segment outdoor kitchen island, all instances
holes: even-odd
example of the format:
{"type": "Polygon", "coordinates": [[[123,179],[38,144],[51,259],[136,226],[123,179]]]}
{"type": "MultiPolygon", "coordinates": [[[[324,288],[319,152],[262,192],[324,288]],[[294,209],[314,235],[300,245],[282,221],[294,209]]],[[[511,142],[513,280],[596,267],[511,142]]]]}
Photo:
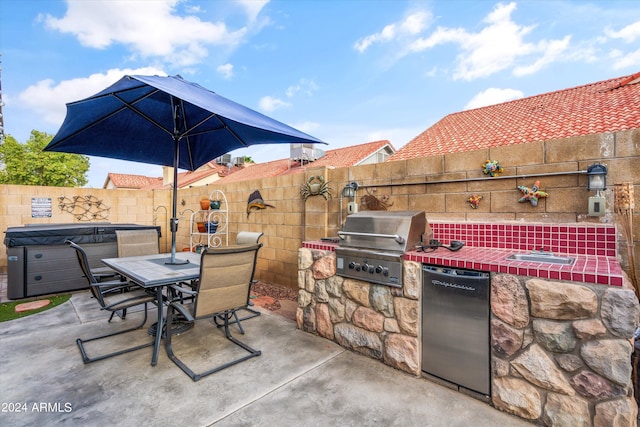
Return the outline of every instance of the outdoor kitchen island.
{"type": "Polygon", "coordinates": [[[467,246],[455,252],[440,250],[428,253],[409,250],[403,257],[403,287],[388,286],[336,275],[336,244],[321,241],[305,242],[299,252],[299,291],[297,321],[299,329],[333,340],[343,346],[416,376],[422,375],[421,349],[422,263],[487,271],[491,274],[490,305],[490,368],[491,380],[490,403],[498,409],[542,425],[636,426],[637,409],[632,382],[631,345],[640,311],[636,297],[615,257],[615,228],[609,225],[579,224],[564,225],[546,224],[535,225],[533,230],[510,224],[467,224],[431,223],[435,238],[446,244],[453,240],[467,241],[467,246]],[[570,265],[556,265],[506,260],[510,253],[524,251],[518,244],[534,244],[538,233],[547,234],[551,236],[546,242],[555,253],[561,247],[576,260],[570,265]],[[494,243],[493,232],[512,240],[501,248],[494,243]],[[522,230],[528,236],[518,236],[522,230]]]}

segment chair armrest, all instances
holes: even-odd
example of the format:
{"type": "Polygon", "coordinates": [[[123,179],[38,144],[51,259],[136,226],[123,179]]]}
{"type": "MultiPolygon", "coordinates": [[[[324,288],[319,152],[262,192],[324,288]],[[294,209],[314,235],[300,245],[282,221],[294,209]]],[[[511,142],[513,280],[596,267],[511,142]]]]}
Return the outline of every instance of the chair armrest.
{"type": "Polygon", "coordinates": [[[193,316],[189,310],[183,305],[175,301],[170,303],[170,307],[174,308],[177,311],[189,322],[193,322],[195,320],[193,316]]]}
{"type": "Polygon", "coordinates": [[[100,282],[91,284],[91,286],[97,288],[99,292],[104,293],[116,292],[122,290],[131,288],[135,286],[127,282],[117,281],[110,281],[108,282],[100,282]]]}
{"type": "Polygon", "coordinates": [[[175,291],[180,293],[185,294],[192,296],[196,296],[198,293],[197,291],[191,290],[186,289],[177,285],[170,285],[170,289],[171,288],[175,291]]]}

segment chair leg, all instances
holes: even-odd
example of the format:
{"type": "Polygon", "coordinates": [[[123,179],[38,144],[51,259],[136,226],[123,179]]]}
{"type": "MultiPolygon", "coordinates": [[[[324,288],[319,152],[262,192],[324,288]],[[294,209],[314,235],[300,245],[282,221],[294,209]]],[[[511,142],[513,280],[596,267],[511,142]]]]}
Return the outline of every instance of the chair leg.
{"type": "Polygon", "coordinates": [[[117,315],[124,321],[128,310],[125,309],[121,310],[121,314],[120,315],[119,311],[112,311],[109,319],[108,322],[109,323],[111,322],[115,315],[117,315]]]}
{"type": "MultiPolygon", "coordinates": [[[[240,333],[244,335],[245,333],[240,321],[246,319],[239,319],[237,313],[238,312],[234,310],[233,312],[233,316],[235,320],[227,323],[232,324],[237,324],[239,329],[240,333]]],[[[226,320],[221,316],[223,315],[213,316],[213,321],[216,325],[219,329],[220,328],[224,327],[225,323],[226,320]],[[218,323],[218,320],[222,320],[222,323],[218,323]]]]}
{"type": "Polygon", "coordinates": [[[168,357],[184,372],[195,382],[207,376],[247,360],[261,355],[261,351],[254,349],[242,342],[231,336],[229,329],[230,324],[229,319],[235,314],[231,312],[226,312],[215,317],[224,317],[224,324],[219,326],[224,327],[226,338],[235,344],[247,351],[249,354],[220,365],[201,373],[196,373],[177,357],[173,351],[171,341],[171,323],[173,315],[173,311],[170,307],[167,317],[167,335],[165,340],[165,344],[168,357]]]}
{"type": "MultiPolygon", "coordinates": [[[[234,320],[228,323],[231,325],[237,323],[241,333],[244,335],[244,330],[240,322],[246,320],[256,317],[260,316],[262,312],[246,307],[241,310],[245,310],[251,313],[251,314],[245,316],[240,318],[238,316],[237,311],[234,311],[234,320]]],[[[223,327],[223,323],[221,324],[216,321],[217,317],[218,316],[214,317],[214,322],[217,326],[219,328],[223,327]]]]}
{"type": "Polygon", "coordinates": [[[254,309],[248,308],[250,307],[245,307],[243,310],[250,312],[251,314],[246,316],[239,319],[241,321],[247,320],[252,318],[257,317],[261,315],[261,312],[258,311],[254,309]]]}
{"type": "MultiPolygon", "coordinates": [[[[80,350],[84,364],[86,364],[134,351],[154,345],[154,342],[147,343],[115,352],[106,354],[92,358],[88,356],[85,348],[84,347],[84,343],[90,342],[134,331],[143,327],[147,320],[147,304],[145,304],[143,321],[138,325],[134,327],[120,331],[106,334],[86,339],[77,338],[76,342],[80,350]]],[[[111,317],[116,313],[113,311],[111,317]]]]}

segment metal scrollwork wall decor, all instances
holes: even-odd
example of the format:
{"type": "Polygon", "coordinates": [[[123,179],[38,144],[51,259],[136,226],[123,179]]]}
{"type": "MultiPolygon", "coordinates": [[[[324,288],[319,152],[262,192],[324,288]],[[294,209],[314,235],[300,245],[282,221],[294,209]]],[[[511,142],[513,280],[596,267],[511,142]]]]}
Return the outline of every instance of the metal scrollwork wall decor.
{"type": "Polygon", "coordinates": [[[72,215],[79,221],[104,220],[108,219],[110,207],[105,205],[103,201],[92,195],[88,195],[84,196],[71,196],[73,197],[62,196],[58,197],[58,205],[62,212],[66,212],[72,215]]]}

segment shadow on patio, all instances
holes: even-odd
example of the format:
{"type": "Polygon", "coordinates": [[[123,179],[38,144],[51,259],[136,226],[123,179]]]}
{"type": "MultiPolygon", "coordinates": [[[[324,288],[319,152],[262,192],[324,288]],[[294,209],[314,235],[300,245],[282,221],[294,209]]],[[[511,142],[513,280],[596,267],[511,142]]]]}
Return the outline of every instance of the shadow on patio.
{"type": "MultiPolygon", "coordinates": [[[[498,411],[483,403],[425,380],[405,374],[379,362],[344,349],[332,342],[298,330],[295,322],[261,308],[263,315],[243,322],[246,332],[242,339],[255,348],[262,350],[262,355],[194,383],[169,360],[162,348],[157,366],[150,367],[151,347],[88,365],[83,364],[74,339],[94,335],[100,331],[139,321],[142,312],[130,313],[126,321],[116,320],[111,324],[107,324],[108,313],[99,311],[87,292],[78,292],[66,303],[45,312],[0,324],[0,393],[3,406],[0,418],[1,425],[39,426],[63,424],[93,426],[115,423],[122,425],[227,426],[245,425],[260,426],[285,425],[424,425],[441,426],[464,425],[485,426],[530,424],[498,411]]],[[[176,346],[209,344],[198,356],[217,356],[236,350],[210,322],[210,328],[202,325],[179,337],[176,346]]],[[[128,336],[125,345],[150,339],[145,329],[128,336]]],[[[231,333],[238,334],[234,325],[231,333]]]]}

